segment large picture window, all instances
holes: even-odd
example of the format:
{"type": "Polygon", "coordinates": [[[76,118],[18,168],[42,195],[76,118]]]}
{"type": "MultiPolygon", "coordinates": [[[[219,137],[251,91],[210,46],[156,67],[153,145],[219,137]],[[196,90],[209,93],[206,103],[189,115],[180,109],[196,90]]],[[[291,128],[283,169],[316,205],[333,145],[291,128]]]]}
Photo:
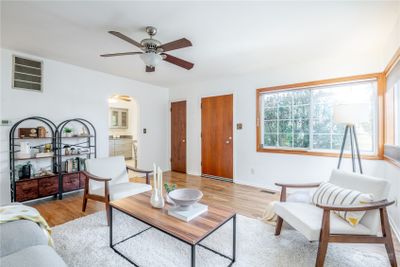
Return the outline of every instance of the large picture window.
{"type": "MultiPolygon", "coordinates": [[[[378,118],[379,108],[378,85],[377,77],[373,76],[365,79],[329,83],[315,84],[317,82],[303,84],[295,85],[281,86],[274,88],[257,89],[258,105],[257,129],[258,133],[258,151],[274,152],[296,151],[296,153],[306,152],[338,153],[342,143],[345,125],[335,123],[333,114],[335,105],[346,104],[367,103],[369,108],[365,110],[369,115],[369,120],[356,125],[356,129],[360,151],[363,155],[377,155],[379,148],[379,129],[378,118]]],[[[350,142],[347,142],[345,149],[349,150],[350,142]]]]}

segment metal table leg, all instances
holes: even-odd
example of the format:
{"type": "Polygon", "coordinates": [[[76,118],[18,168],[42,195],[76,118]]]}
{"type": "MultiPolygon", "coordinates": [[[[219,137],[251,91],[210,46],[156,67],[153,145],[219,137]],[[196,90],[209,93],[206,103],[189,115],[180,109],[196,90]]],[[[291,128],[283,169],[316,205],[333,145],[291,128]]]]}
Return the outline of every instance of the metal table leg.
{"type": "Polygon", "coordinates": [[[235,262],[236,258],[236,213],[233,218],[233,250],[232,259],[232,263],[235,262]]]}
{"type": "Polygon", "coordinates": [[[195,267],[196,265],[196,261],[195,256],[196,252],[195,247],[196,249],[196,245],[192,245],[191,248],[191,267],[195,267]]]}
{"type": "Polygon", "coordinates": [[[113,241],[112,243],[113,238],[112,233],[113,235],[113,215],[112,217],[113,211],[112,213],[113,209],[111,205],[110,208],[110,218],[109,233],[109,244],[112,249],[113,247],[113,243],[112,245],[113,241]]]}

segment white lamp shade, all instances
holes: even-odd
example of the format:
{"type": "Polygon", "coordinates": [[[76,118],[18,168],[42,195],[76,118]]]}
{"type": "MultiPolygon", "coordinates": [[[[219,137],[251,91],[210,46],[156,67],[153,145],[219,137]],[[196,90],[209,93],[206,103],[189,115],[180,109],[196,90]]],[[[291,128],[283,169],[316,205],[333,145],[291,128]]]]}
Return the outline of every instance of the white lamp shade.
{"type": "Polygon", "coordinates": [[[162,56],[153,52],[148,52],[150,53],[145,53],[140,55],[140,57],[144,62],[146,65],[147,66],[154,67],[162,60],[162,56]]]}
{"type": "Polygon", "coordinates": [[[351,104],[342,104],[336,105],[334,106],[333,115],[334,121],[336,124],[340,124],[353,125],[357,123],[368,122],[370,118],[369,119],[370,115],[369,106],[367,103],[355,103],[351,104]]]}

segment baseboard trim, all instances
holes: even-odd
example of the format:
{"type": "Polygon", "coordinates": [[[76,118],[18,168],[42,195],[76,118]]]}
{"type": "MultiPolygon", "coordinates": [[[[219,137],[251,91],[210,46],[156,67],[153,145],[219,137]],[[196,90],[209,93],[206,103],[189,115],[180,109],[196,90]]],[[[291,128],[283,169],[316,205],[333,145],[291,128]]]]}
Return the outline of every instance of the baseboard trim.
{"type": "Polygon", "coordinates": [[[400,241],[400,233],[399,229],[398,229],[390,215],[388,216],[389,218],[389,222],[391,226],[392,230],[392,231],[397,239],[399,243],[400,241]]]}

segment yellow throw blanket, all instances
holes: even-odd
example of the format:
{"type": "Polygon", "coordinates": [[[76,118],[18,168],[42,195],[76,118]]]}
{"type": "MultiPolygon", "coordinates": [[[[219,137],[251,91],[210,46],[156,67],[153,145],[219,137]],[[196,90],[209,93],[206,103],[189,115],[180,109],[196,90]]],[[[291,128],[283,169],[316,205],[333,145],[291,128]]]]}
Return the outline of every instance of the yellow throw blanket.
{"type": "Polygon", "coordinates": [[[277,215],[275,214],[273,206],[278,201],[271,201],[267,206],[263,214],[259,219],[264,221],[267,223],[272,225],[276,225],[277,219],[277,215]]]}
{"type": "Polygon", "coordinates": [[[43,230],[45,234],[48,238],[48,242],[50,246],[53,246],[53,241],[51,237],[51,229],[45,220],[36,209],[25,205],[17,204],[13,204],[9,205],[0,207],[0,223],[5,223],[13,221],[22,220],[29,220],[38,224],[43,230]]]}

